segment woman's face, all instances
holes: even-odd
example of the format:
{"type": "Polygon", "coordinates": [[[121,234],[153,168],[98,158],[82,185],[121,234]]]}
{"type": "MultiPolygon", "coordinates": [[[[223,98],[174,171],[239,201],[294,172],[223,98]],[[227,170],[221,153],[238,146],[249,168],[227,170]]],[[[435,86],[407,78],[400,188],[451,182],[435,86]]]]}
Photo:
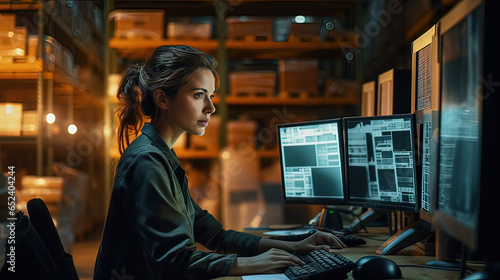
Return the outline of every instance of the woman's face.
{"type": "Polygon", "coordinates": [[[168,99],[168,121],[174,130],[181,134],[185,132],[200,136],[204,134],[209,122],[211,114],[215,113],[215,108],[211,100],[215,91],[215,81],[213,73],[207,69],[198,69],[192,76],[189,82],[180,88],[177,94],[173,97],[168,99]]]}

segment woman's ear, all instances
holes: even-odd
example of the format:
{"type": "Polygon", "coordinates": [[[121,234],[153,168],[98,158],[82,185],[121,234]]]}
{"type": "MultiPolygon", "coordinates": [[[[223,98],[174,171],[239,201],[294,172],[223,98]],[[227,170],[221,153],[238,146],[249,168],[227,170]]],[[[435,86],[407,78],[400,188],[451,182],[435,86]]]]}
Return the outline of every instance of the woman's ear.
{"type": "Polygon", "coordinates": [[[156,89],[153,93],[153,97],[156,104],[160,109],[168,110],[168,100],[166,96],[166,95],[162,89],[156,89]]]}

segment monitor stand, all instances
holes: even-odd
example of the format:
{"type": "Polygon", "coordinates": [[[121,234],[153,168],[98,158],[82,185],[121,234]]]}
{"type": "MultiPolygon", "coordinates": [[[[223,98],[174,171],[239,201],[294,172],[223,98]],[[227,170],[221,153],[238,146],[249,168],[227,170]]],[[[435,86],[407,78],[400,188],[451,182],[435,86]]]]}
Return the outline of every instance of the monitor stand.
{"type": "Polygon", "coordinates": [[[343,229],[343,224],[340,213],[344,212],[343,210],[335,208],[335,206],[326,206],[324,209],[323,207],[320,217],[319,216],[318,226],[329,229],[337,231],[339,231],[343,229]]]}
{"type": "Polygon", "coordinates": [[[456,243],[454,239],[442,230],[438,229],[435,232],[435,245],[436,259],[428,262],[425,265],[437,267],[452,268],[460,268],[460,263],[455,260],[455,249],[456,243]]]}
{"type": "Polygon", "coordinates": [[[348,234],[350,234],[358,232],[362,229],[368,224],[378,219],[387,213],[383,210],[377,210],[370,208],[368,208],[368,210],[361,214],[357,219],[352,222],[349,225],[342,229],[342,231],[348,234]]]}
{"type": "Polygon", "coordinates": [[[396,233],[380,246],[376,252],[378,254],[385,255],[389,255],[394,254],[405,248],[418,242],[426,238],[432,234],[432,225],[428,222],[424,220],[420,220],[413,225],[404,228],[396,233]]]}
{"type": "Polygon", "coordinates": [[[475,272],[464,278],[461,279],[463,280],[493,280],[500,279],[500,262],[496,262],[488,261],[487,260],[485,269],[482,271],[475,272]]]}

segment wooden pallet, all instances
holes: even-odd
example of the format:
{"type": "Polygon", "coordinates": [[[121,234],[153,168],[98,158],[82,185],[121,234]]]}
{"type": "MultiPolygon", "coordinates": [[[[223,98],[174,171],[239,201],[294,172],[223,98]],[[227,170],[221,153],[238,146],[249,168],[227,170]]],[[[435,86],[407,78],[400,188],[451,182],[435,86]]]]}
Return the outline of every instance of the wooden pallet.
{"type": "Polygon", "coordinates": [[[319,93],[315,92],[301,91],[293,91],[291,92],[287,91],[283,91],[279,93],[280,98],[293,99],[307,99],[320,98],[319,93]]]}
{"type": "Polygon", "coordinates": [[[269,42],[273,41],[273,40],[272,36],[268,36],[260,35],[262,36],[247,35],[244,35],[240,36],[233,36],[229,37],[229,39],[235,41],[254,42],[269,42]]]}
{"type": "Polygon", "coordinates": [[[253,88],[252,89],[246,88],[239,88],[237,89],[232,89],[230,93],[232,97],[233,96],[240,98],[254,98],[273,97],[274,95],[274,88],[259,88],[261,89],[253,88]]]}
{"type": "Polygon", "coordinates": [[[298,36],[290,35],[288,41],[291,42],[311,43],[321,42],[321,40],[319,36],[317,35],[304,35],[298,36]]]}

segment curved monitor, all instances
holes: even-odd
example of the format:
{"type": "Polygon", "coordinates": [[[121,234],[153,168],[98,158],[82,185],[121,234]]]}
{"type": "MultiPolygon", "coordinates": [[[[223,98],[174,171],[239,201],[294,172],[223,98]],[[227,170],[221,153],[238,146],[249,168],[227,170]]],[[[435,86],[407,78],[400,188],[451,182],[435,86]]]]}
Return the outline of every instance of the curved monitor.
{"type": "Polygon", "coordinates": [[[296,123],[281,124],[277,125],[283,192],[285,202],[325,205],[338,205],[345,204],[345,194],[343,153],[341,119],[322,120],[296,123]]]}
{"type": "Polygon", "coordinates": [[[397,115],[362,117],[344,117],[344,131],[346,152],[346,176],[347,204],[361,206],[368,208],[395,210],[419,213],[419,194],[416,174],[417,174],[415,139],[415,114],[401,114],[397,115]]]}

